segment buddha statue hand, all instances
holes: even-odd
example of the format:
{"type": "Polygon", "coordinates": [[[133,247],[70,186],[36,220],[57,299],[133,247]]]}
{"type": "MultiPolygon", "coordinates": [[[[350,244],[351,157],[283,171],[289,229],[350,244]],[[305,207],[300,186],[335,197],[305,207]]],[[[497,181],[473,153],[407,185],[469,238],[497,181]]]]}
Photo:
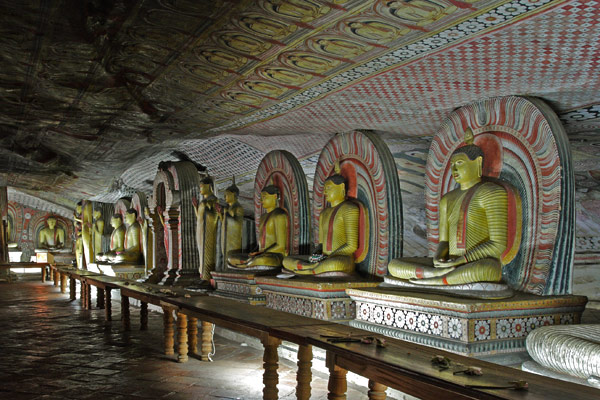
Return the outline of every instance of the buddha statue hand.
{"type": "Polygon", "coordinates": [[[327,255],[323,254],[323,245],[319,244],[313,253],[309,258],[309,262],[314,263],[320,262],[326,258],[327,258],[327,255]]]}

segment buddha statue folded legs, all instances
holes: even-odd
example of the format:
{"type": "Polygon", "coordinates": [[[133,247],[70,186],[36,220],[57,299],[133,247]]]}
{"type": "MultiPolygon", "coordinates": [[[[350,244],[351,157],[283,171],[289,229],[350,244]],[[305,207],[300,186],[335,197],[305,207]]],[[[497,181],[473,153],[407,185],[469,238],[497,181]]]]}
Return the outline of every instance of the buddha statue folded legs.
{"type": "Polygon", "coordinates": [[[358,249],[359,231],[360,207],[358,203],[352,200],[346,199],[346,185],[345,178],[337,173],[327,179],[324,185],[324,194],[330,206],[323,210],[319,218],[319,246],[316,252],[311,257],[299,256],[289,256],[284,259],[283,265],[286,270],[297,275],[306,275],[333,276],[352,274],[355,270],[355,253],[358,249]]]}
{"type": "Polygon", "coordinates": [[[228,266],[235,269],[275,269],[281,267],[283,258],[287,255],[289,234],[288,229],[288,217],[287,213],[284,209],[277,207],[279,194],[279,189],[271,185],[264,188],[261,192],[261,199],[263,207],[267,212],[260,217],[259,226],[259,250],[248,254],[233,251],[228,253],[227,258],[228,266]]]}
{"type": "Polygon", "coordinates": [[[439,210],[439,244],[434,258],[402,258],[392,260],[388,266],[388,273],[394,277],[406,280],[418,285],[459,285],[480,282],[501,282],[502,276],[503,256],[507,247],[508,217],[508,184],[482,180],[483,152],[478,146],[471,144],[472,137],[467,132],[465,140],[468,144],[455,150],[450,160],[452,175],[460,187],[445,194],[440,201],[439,210]]]}

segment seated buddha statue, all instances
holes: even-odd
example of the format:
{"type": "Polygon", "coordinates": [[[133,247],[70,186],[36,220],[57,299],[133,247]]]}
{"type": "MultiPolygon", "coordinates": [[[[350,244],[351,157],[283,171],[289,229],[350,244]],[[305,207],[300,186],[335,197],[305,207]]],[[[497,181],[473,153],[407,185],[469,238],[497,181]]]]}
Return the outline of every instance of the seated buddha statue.
{"type": "Polygon", "coordinates": [[[232,185],[225,189],[225,198],[226,206],[222,208],[219,217],[221,220],[221,248],[224,259],[226,259],[228,253],[233,251],[238,252],[243,248],[242,237],[244,211],[243,208],[238,201],[239,189],[235,183],[235,179],[233,179],[232,185]]]}
{"type": "Polygon", "coordinates": [[[200,262],[199,271],[203,280],[211,280],[210,272],[215,270],[216,262],[216,246],[218,215],[218,210],[219,206],[217,197],[213,194],[213,179],[207,176],[200,183],[200,193],[203,199],[199,202],[194,197],[193,202],[196,218],[196,238],[197,246],[200,256],[200,262]]]}
{"type": "Polygon", "coordinates": [[[262,206],[267,212],[260,216],[259,225],[259,247],[258,251],[247,254],[236,252],[229,252],[227,259],[229,267],[237,269],[276,269],[281,267],[283,258],[288,254],[288,218],[287,211],[278,207],[280,193],[278,188],[272,184],[263,188],[261,192],[261,198],[262,206]]]}
{"type": "Polygon", "coordinates": [[[99,261],[106,262],[112,262],[116,256],[118,252],[122,252],[124,249],[125,233],[125,228],[123,225],[122,216],[119,214],[114,214],[111,219],[110,223],[113,228],[111,235],[110,244],[110,249],[108,252],[99,254],[97,258],[99,261]]]}
{"type": "Polygon", "coordinates": [[[408,280],[413,284],[424,285],[458,285],[479,282],[500,282],[502,278],[502,256],[507,246],[508,219],[507,214],[508,200],[506,188],[497,183],[482,179],[483,153],[481,148],[473,144],[473,133],[468,128],[465,134],[465,145],[455,150],[450,159],[452,177],[460,186],[442,196],[439,206],[439,243],[434,258],[400,258],[392,260],[388,266],[388,273],[397,278],[408,280]]]}
{"type": "Polygon", "coordinates": [[[360,207],[357,202],[346,198],[346,180],[340,173],[339,166],[336,162],[335,173],[325,180],[324,187],[324,196],[330,206],[325,208],[321,213],[319,219],[319,244],[313,256],[289,256],[284,259],[283,266],[289,272],[300,275],[336,276],[351,275],[355,270],[355,253],[359,246],[359,225],[360,207]]]}
{"type": "Polygon", "coordinates": [[[49,216],[46,221],[46,226],[39,232],[38,239],[38,245],[40,249],[49,251],[58,250],[63,248],[65,243],[65,233],[63,229],[56,226],[57,221],[55,217],[49,216]]]}
{"type": "Polygon", "coordinates": [[[8,218],[4,221],[5,225],[5,229],[6,235],[7,246],[9,249],[13,249],[18,247],[18,243],[14,242],[11,242],[12,232],[12,218],[8,218]]]}
{"type": "Polygon", "coordinates": [[[117,263],[127,263],[138,264],[142,262],[141,231],[141,227],[137,219],[137,210],[131,208],[126,211],[125,220],[126,227],[122,251],[116,251],[114,258],[108,260],[117,263]]]}

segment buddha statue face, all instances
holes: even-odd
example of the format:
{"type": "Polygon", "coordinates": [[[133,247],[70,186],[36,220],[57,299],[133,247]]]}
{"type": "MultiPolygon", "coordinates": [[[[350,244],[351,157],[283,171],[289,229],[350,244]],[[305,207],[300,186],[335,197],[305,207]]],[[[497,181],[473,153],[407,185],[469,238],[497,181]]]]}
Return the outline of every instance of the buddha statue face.
{"type": "Polygon", "coordinates": [[[230,205],[234,204],[237,200],[237,194],[236,194],[233,192],[229,191],[225,191],[225,201],[230,205]]]}
{"type": "Polygon", "coordinates": [[[95,210],[93,213],[93,216],[94,220],[99,220],[101,217],[101,212],[99,210],[95,210]]]}
{"type": "Polygon", "coordinates": [[[76,209],[76,214],[79,215],[81,214],[82,210],[82,206],[81,204],[77,204],[76,209]]]}
{"type": "Polygon", "coordinates": [[[210,184],[208,183],[201,183],[200,188],[200,192],[203,196],[207,196],[211,194],[212,194],[212,188],[210,184]]]}
{"type": "Polygon", "coordinates": [[[273,209],[277,207],[277,199],[278,195],[276,194],[270,194],[267,192],[261,192],[261,200],[263,208],[268,209],[273,209]]]}
{"type": "Polygon", "coordinates": [[[122,221],[120,216],[113,216],[110,223],[112,227],[116,229],[122,225],[122,221]]]}
{"type": "Polygon", "coordinates": [[[136,220],[136,214],[132,212],[128,212],[125,216],[125,221],[127,225],[132,225],[136,220]]]}
{"type": "Polygon", "coordinates": [[[482,157],[478,157],[471,161],[465,153],[457,153],[451,157],[451,165],[452,175],[456,182],[463,185],[479,181],[481,177],[481,173],[482,157]]]}
{"type": "Polygon", "coordinates": [[[50,230],[54,230],[54,229],[56,225],[56,219],[52,218],[48,218],[47,221],[47,225],[50,230]]]}
{"type": "Polygon", "coordinates": [[[344,200],[345,200],[345,183],[335,184],[333,181],[329,180],[324,183],[324,194],[327,201],[331,204],[336,204],[344,200]]]}

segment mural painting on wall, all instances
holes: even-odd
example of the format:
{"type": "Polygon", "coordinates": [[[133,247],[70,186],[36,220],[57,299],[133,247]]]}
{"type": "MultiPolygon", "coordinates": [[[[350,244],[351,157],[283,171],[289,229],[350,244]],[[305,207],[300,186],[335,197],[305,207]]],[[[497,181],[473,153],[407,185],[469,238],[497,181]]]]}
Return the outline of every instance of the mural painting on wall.
{"type": "Polygon", "coordinates": [[[48,212],[27,207],[9,200],[7,218],[10,229],[9,243],[10,243],[10,251],[22,251],[21,261],[30,261],[31,257],[35,255],[35,249],[45,250],[58,251],[69,253],[73,252],[73,236],[74,232],[72,222],[61,216],[55,215],[48,212]]]}

